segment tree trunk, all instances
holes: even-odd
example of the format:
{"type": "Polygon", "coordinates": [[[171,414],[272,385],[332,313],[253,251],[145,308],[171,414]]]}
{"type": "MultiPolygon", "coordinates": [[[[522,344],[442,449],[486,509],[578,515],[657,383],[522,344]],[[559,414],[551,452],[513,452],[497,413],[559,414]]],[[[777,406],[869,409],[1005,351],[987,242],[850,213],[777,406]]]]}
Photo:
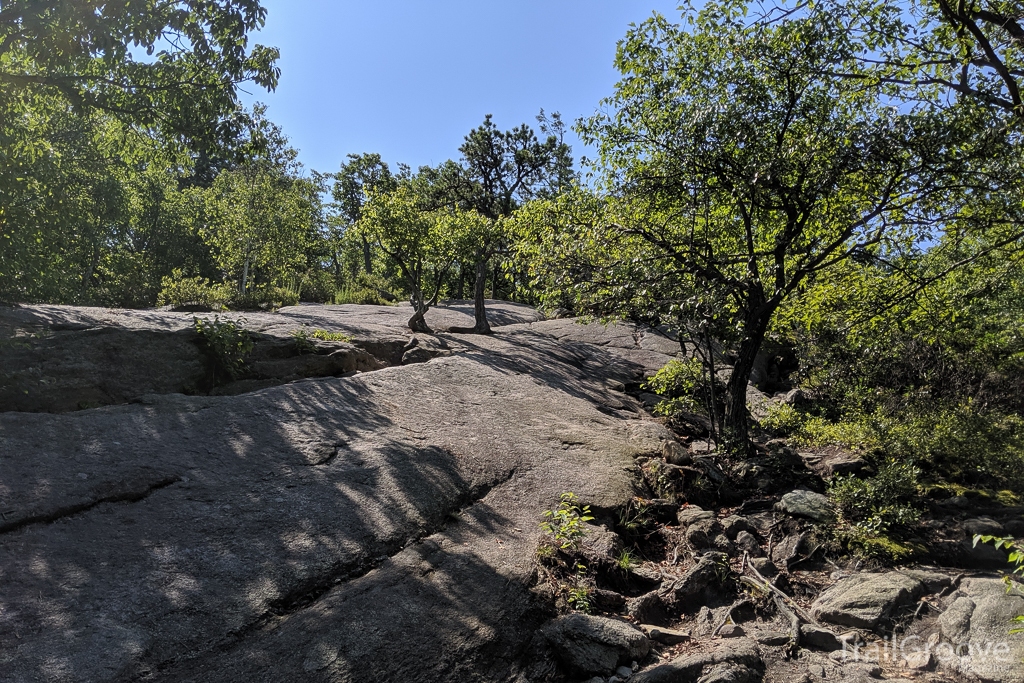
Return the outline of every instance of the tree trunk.
{"type": "Polygon", "coordinates": [[[475,325],[472,332],[479,334],[491,334],[491,329],[487,320],[485,305],[485,294],[487,271],[487,259],[477,260],[476,267],[476,276],[474,296],[474,303],[475,325]]]}
{"type": "Polygon", "coordinates": [[[725,407],[725,430],[727,439],[734,441],[749,449],[749,427],[746,400],[747,385],[754,366],[756,357],[761,348],[774,308],[763,305],[747,316],[744,322],[745,335],[740,345],[736,362],[726,388],[725,407]]]}
{"type": "Polygon", "coordinates": [[[416,311],[410,319],[408,325],[411,331],[423,333],[432,334],[433,332],[426,323],[424,317],[429,307],[425,306],[421,309],[417,309],[416,311]]]}
{"type": "Polygon", "coordinates": [[[366,238],[367,237],[361,235],[364,263],[364,267],[365,273],[369,275],[372,274],[372,266],[371,249],[370,244],[366,238]]]}

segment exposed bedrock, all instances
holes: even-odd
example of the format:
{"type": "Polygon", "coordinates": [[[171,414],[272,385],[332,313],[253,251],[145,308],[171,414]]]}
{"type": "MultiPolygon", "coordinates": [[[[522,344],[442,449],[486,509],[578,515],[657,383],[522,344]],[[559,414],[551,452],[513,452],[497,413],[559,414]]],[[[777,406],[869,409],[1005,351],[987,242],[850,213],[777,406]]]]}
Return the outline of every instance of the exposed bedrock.
{"type": "MultiPolygon", "coordinates": [[[[186,396],[166,389],[145,391],[128,404],[64,413],[0,412],[0,670],[5,681],[417,681],[516,680],[535,632],[551,615],[532,592],[540,515],[569,490],[597,508],[621,507],[633,493],[629,470],[636,454],[660,453],[666,434],[659,424],[641,419],[634,400],[608,386],[638,381],[645,369],[668,359],[609,328],[610,343],[566,339],[567,320],[497,329],[493,337],[438,335],[446,347],[426,362],[282,384],[235,396],[186,396]]],[[[346,307],[298,307],[281,316],[246,315],[251,330],[283,339],[299,323],[352,334],[373,359],[382,355],[366,346],[376,340],[413,339],[389,321],[405,319],[380,306],[353,313],[346,307]]],[[[134,334],[185,335],[192,316],[149,312],[109,312],[48,307],[8,310],[13,316],[36,317],[38,340],[61,331],[38,321],[47,315],[68,333],[100,336],[109,325],[134,334]]],[[[107,374],[120,372],[115,354],[107,374]]]]}

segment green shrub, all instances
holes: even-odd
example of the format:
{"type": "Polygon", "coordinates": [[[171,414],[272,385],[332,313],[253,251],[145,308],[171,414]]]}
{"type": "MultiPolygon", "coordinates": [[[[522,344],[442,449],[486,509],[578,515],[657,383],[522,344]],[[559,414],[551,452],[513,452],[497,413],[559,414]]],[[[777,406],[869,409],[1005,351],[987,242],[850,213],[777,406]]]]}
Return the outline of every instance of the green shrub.
{"type": "Polygon", "coordinates": [[[170,306],[174,308],[207,308],[218,311],[230,296],[228,289],[223,285],[215,284],[203,277],[186,277],[181,269],[174,269],[171,275],[163,277],[161,281],[161,290],[157,296],[157,306],[170,306]]]}
{"type": "Polygon", "coordinates": [[[195,329],[199,336],[201,346],[212,362],[212,383],[216,385],[226,379],[235,380],[244,377],[248,370],[246,359],[254,345],[249,332],[242,327],[244,320],[240,319],[236,322],[220,320],[218,315],[213,320],[194,318],[195,329]]]}
{"type": "Polygon", "coordinates": [[[297,292],[285,288],[266,285],[253,287],[243,294],[239,292],[234,293],[228,303],[229,308],[233,310],[270,311],[287,306],[293,306],[299,304],[299,297],[297,292]]]}
{"type": "Polygon", "coordinates": [[[898,540],[920,521],[921,511],[915,504],[919,498],[919,483],[920,469],[911,464],[888,460],[880,467],[877,475],[866,479],[861,479],[852,475],[835,477],[829,485],[828,495],[839,514],[839,519],[832,531],[837,541],[863,555],[880,559],[899,561],[910,557],[917,549],[898,540]]]}
{"type": "Polygon", "coordinates": [[[540,523],[541,528],[552,535],[561,549],[572,549],[578,551],[580,544],[585,533],[584,523],[593,520],[589,506],[580,506],[577,496],[571,492],[566,492],[561,495],[558,508],[554,510],[548,510],[543,513],[547,521],[540,523]]]}
{"type": "Polygon", "coordinates": [[[980,410],[970,403],[952,407],[935,407],[926,401],[894,400],[865,413],[852,408],[839,421],[817,416],[802,416],[792,438],[795,444],[807,446],[839,446],[902,460],[911,460],[928,465],[929,475],[938,481],[990,488],[1008,488],[1024,492],[1024,419],[1017,415],[980,410]]]}
{"type": "MultiPolygon", "coordinates": [[[[707,379],[704,366],[697,357],[684,360],[672,360],[647,381],[643,387],[665,398],[654,408],[657,414],[670,417],[682,412],[707,413],[712,392],[707,379]]],[[[722,396],[724,388],[716,386],[718,397],[722,396]]]]}
{"type": "Polygon", "coordinates": [[[773,436],[788,436],[798,431],[802,426],[806,417],[789,404],[771,402],[767,407],[765,416],[757,421],[760,427],[773,436]]]}
{"type": "Polygon", "coordinates": [[[337,332],[332,332],[321,329],[315,329],[310,334],[311,337],[319,340],[328,341],[350,343],[355,339],[350,335],[337,332]]]}
{"type": "Polygon", "coordinates": [[[317,349],[315,344],[311,340],[315,339],[325,341],[340,342],[349,343],[353,341],[353,337],[343,333],[331,332],[326,330],[320,329],[307,330],[306,328],[299,328],[292,331],[291,335],[295,341],[296,346],[300,355],[305,354],[315,353],[317,349]]]}

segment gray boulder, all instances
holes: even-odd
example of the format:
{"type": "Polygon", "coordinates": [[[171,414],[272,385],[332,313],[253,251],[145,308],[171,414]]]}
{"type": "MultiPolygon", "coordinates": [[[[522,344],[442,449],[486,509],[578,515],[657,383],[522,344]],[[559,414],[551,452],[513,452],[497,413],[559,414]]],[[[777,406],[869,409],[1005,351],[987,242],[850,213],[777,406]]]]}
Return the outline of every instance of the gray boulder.
{"type": "Polygon", "coordinates": [[[829,523],[835,521],[835,512],[829,500],[825,495],[801,489],[785,494],[776,506],[778,510],[793,516],[805,517],[820,523],[829,523]]]}
{"type": "MultiPolygon", "coordinates": [[[[631,679],[632,683],[685,683],[696,682],[707,668],[711,669],[717,665],[727,664],[745,667],[749,669],[758,669],[762,667],[761,656],[756,642],[748,638],[735,638],[716,642],[713,647],[705,651],[679,657],[669,662],[657,665],[640,672],[631,679]]],[[[719,676],[723,673],[719,668],[719,676]]],[[[714,680],[726,680],[718,678],[714,680]]]]}
{"type": "Polygon", "coordinates": [[[570,669],[587,673],[611,674],[619,665],[642,659],[649,653],[650,642],[642,632],[625,622],[583,614],[576,613],[557,618],[544,626],[542,632],[554,649],[559,657],[570,669]]]}
{"type": "Polygon", "coordinates": [[[949,577],[944,575],[910,571],[898,571],[881,574],[860,574],[843,579],[820,595],[812,606],[812,614],[821,621],[857,628],[875,629],[884,624],[899,607],[911,604],[924,594],[949,583],[949,577]]]}
{"type": "Polygon", "coordinates": [[[693,505],[687,505],[679,510],[677,514],[678,523],[682,526],[687,526],[702,520],[710,520],[715,518],[714,513],[693,505]]]}
{"type": "Polygon", "coordinates": [[[931,649],[939,666],[961,677],[991,683],[1024,683],[1024,634],[1009,635],[1013,619],[1024,614],[1024,596],[1012,591],[1007,593],[1007,586],[1002,580],[993,578],[968,578],[961,584],[958,596],[938,620],[942,642],[931,649]]]}

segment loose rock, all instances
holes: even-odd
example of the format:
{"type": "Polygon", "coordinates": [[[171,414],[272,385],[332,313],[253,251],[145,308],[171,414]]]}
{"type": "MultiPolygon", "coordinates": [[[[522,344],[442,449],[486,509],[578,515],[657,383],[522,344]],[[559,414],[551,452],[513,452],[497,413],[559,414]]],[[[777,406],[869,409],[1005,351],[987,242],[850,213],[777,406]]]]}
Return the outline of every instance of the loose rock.
{"type": "Polygon", "coordinates": [[[835,512],[828,498],[822,494],[804,490],[795,490],[783,496],[780,502],[776,505],[777,509],[791,515],[809,518],[820,523],[829,523],[835,521],[835,512]]]}
{"type": "Polygon", "coordinates": [[[876,629],[892,616],[896,608],[911,604],[927,591],[929,586],[941,584],[942,580],[948,585],[949,577],[921,572],[904,571],[881,574],[860,574],[844,579],[820,595],[812,606],[812,612],[816,618],[831,623],[859,628],[876,629]]]}
{"type": "Polygon", "coordinates": [[[557,618],[543,627],[542,632],[554,648],[560,659],[571,669],[589,673],[610,674],[621,664],[646,657],[650,647],[649,641],[643,633],[627,623],[605,618],[576,613],[557,618]]]}

